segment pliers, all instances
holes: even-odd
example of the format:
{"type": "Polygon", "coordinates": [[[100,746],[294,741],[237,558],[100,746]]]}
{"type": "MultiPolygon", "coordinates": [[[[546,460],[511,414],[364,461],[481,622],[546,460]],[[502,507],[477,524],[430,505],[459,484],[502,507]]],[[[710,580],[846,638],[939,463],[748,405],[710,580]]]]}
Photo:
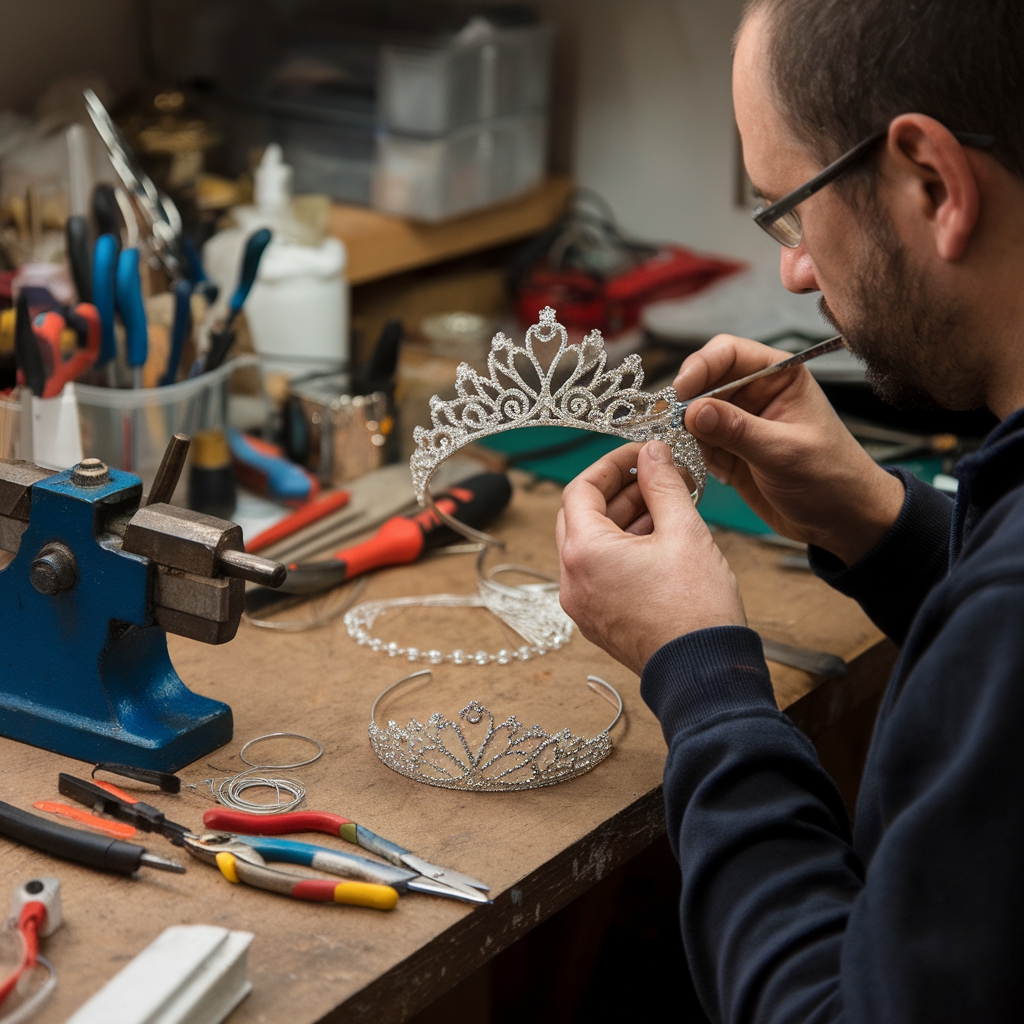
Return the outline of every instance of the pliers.
{"type": "MultiPolygon", "coordinates": [[[[417,884],[408,883],[409,889],[457,898],[476,903],[490,903],[484,893],[489,892],[489,886],[469,876],[431,863],[349,819],[328,812],[304,811],[273,815],[257,815],[212,808],[204,812],[203,823],[209,828],[251,835],[277,835],[314,831],[337,836],[383,858],[415,879],[417,884]],[[436,887],[426,888],[427,881],[434,883],[436,887]]],[[[292,844],[363,862],[379,869],[385,867],[372,861],[305,844],[292,844]]]]}
{"type": "MultiPolygon", "coordinates": [[[[256,845],[225,833],[208,833],[201,835],[186,835],[183,840],[186,849],[199,860],[216,866],[230,882],[246,884],[306,901],[362,906],[382,910],[392,910],[398,902],[399,892],[394,886],[366,881],[337,881],[321,878],[303,878],[268,866],[260,849],[274,861],[304,864],[334,870],[319,863],[314,864],[312,857],[299,858],[299,852],[263,846],[258,849],[256,845]]],[[[280,846],[302,847],[306,844],[289,844],[279,841],[269,841],[280,846]]],[[[352,874],[347,868],[344,874],[352,874]]]]}

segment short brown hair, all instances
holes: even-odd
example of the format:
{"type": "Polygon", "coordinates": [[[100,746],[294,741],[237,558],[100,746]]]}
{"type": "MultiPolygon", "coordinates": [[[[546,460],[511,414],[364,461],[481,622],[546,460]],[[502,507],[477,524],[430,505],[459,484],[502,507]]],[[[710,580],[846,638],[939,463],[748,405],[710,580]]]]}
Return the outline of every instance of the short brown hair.
{"type": "Polygon", "coordinates": [[[748,0],[743,20],[756,11],[767,13],[769,74],[778,99],[797,138],[825,164],[873,133],[885,128],[892,119],[903,113],[921,113],[935,118],[951,130],[991,135],[997,139],[992,154],[1014,173],[1024,178],[1024,2],[1020,0],[748,0]]]}

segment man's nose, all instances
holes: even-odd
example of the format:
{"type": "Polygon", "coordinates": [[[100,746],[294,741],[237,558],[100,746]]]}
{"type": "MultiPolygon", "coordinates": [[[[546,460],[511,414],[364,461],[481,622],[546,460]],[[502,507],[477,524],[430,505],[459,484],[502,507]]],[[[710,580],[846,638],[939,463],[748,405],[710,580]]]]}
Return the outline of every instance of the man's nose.
{"type": "Polygon", "coordinates": [[[805,294],[820,290],[815,274],[811,259],[802,244],[796,248],[781,247],[780,266],[780,277],[785,288],[791,292],[799,294],[805,294]]]}

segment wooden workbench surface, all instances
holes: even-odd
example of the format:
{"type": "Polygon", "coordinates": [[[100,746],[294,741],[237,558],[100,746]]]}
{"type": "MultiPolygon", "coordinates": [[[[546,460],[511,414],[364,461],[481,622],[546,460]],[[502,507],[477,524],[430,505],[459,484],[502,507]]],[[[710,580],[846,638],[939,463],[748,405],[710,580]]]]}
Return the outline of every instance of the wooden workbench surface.
{"type": "MultiPolygon", "coordinates": [[[[593,735],[609,722],[612,709],[584,686],[590,672],[617,686],[626,706],[625,722],[615,730],[613,755],[589,774],[563,785],[515,794],[463,794],[403,779],[378,762],[365,733],[371,704],[380,690],[410,670],[409,664],[356,646],[339,620],[313,633],[279,634],[242,626],[234,642],[216,649],[171,636],[171,657],[184,680],[196,691],[229,702],[235,715],[235,742],[180,772],[188,787],[178,797],[152,796],[170,818],[197,827],[211,799],[201,780],[241,770],[236,751],[249,738],[279,730],[314,735],[325,747],[321,761],[294,774],[308,785],[308,807],[346,814],[428,858],[491,883],[494,905],[479,908],[421,895],[404,896],[393,913],[302,903],[226,882],[215,869],[191,859],[159,837],[149,839],[150,850],[186,859],[189,872],[180,876],[145,869],[133,880],[100,874],[0,840],[3,890],[37,874],[59,874],[63,887],[65,925],[43,947],[59,973],[58,990],[39,1022],[62,1021],[171,923],[209,923],[256,933],[248,961],[254,991],[230,1017],[230,1023],[373,1020],[377,1024],[400,1022],[653,841],[664,829],[660,783],[665,749],[657,722],[640,700],[638,680],[577,634],[562,651],[506,668],[442,666],[432,683],[398,699],[386,712],[401,722],[439,710],[452,718],[472,698],[504,717],[515,712],[524,722],[593,735]]],[[[773,639],[820,648],[862,665],[880,645],[881,636],[855,605],[808,574],[779,569],[779,552],[736,534],[718,536],[740,580],[751,624],[773,639]]],[[[512,643],[481,609],[411,610],[377,621],[376,635],[422,647],[496,649],[512,643]]],[[[520,489],[495,532],[508,541],[508,560],[555,570],[553,529],[560,493],[553,484],[540,484],[531,491],[520,489]]],[[[35,800],[57,798],[57,772],[88,773],[82,763],[0,739],[0,799],[28,809],[35,800]]],[[[473,556],[456,554],[382,572],[371,579],[363,598],[473,590],[473,556]]],[[[814,691],[815,681],[800,671],[771,665],[781,705],[814,691]]],[[[317,835],[309,840],[352,850],[339,840],[317,835]]],[[[823,714],[835,714],[834,691],[823,714]]]]}

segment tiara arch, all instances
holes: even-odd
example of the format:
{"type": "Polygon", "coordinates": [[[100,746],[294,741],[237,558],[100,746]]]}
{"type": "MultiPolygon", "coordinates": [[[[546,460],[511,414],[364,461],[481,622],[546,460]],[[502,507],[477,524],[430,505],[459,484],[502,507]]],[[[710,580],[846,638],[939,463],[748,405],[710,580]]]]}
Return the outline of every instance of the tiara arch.
{"type": "Polygon", "coordinates": [[[609,371],[602,333],[594,329],[580,343],[569,344],[566,328],[557,322],[555,310],[547,306],[539,313],[539,322],[528,329],[523,344],[517,344],[500,331],[494,336],[487,362],[489,376],[484,376],[465,363],[458,365],[455,382],[456,398],[446,401],[435,395],[430,400],[431,427],[416,426],[414,433],[415,448],[409,463],[418,504],[429,507],[440,520],[467,538],[490,547],[504,547],[500,541],[447,515],[436,506],[428,488],[438,465],[465,446],[503,431],[532,426],[565,426],[617,436],[628,442],[646,442],[658,438],[669,445],[677,468],[687,471],[693,486],[690,497],[696,505],[703,494],[707,473],[700,447],[676,414],[677,397],[671,386],[654,393],[641,391],[644,378],[640,357],[635,352],[609,371]],[[557,340],[558,348],[546,371],[533,346],[548,346],[557,340]],[[559,369],[569,374],[560,383],[559,369]]]}
{"type": "Polygon", "coordinates": [[[587,676],[587,687],[612,705],[616,713],[611,722],[593,737],[577,736],[567,728],[549,733],[539,725],[526,728],[514,714],[498,724],[487,707],[473,700],[451,721],[438,712],[431,714],[425,725],[412,718],[404,728],[391,718],[385,726],[377,723],[378,705],[397,689],[414,680],[431,681],[433,673],[427,668],[398,679],[379,694],[370,710],[369,739],[374,752],[385,765],[407,778],[442,788],[476,792],[513,792],[553,785],[585,774],[610,755],[613,748],[610,734],[624,714],[621,694],[610,684],[596,675],[587,676]],[[486,723],[483,737],[467,735],[467,729],[486,723]]]}

